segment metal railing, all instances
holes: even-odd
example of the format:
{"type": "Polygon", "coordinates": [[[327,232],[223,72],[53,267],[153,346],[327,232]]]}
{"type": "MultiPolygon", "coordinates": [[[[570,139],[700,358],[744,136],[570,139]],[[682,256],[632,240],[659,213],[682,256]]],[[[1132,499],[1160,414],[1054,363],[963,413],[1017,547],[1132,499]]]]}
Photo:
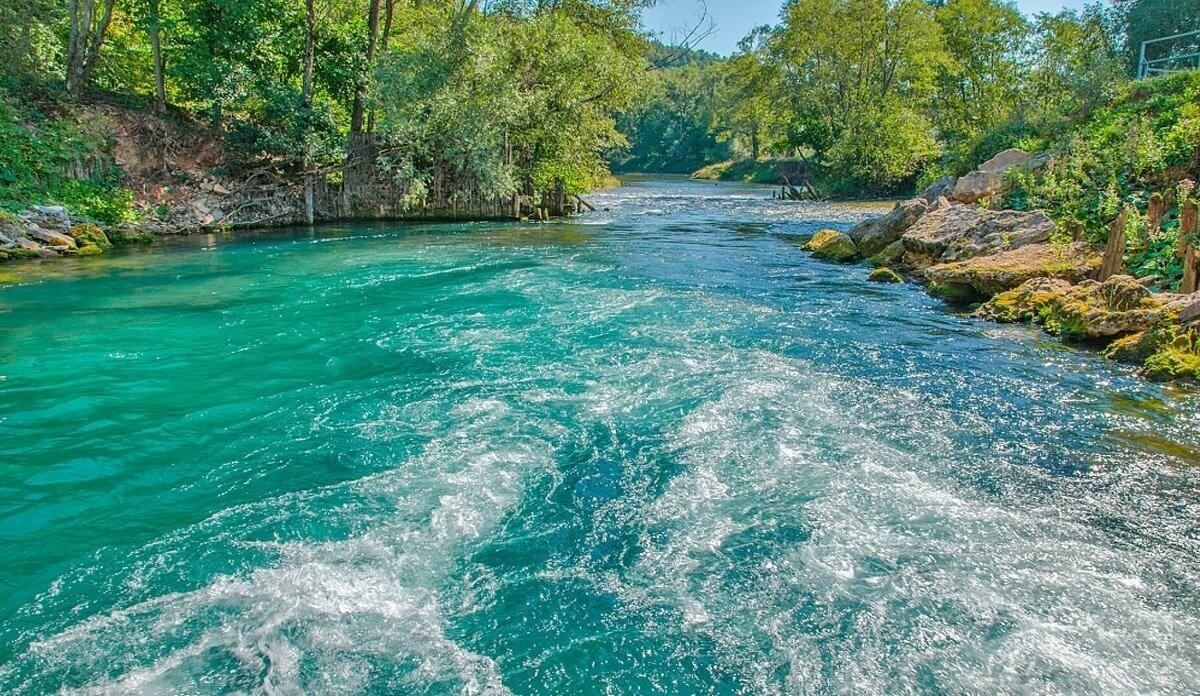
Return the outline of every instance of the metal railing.
{"type": "Polygon", "coordinates": [[[1141,44],[1139,57],[1138,72],[1138,79],[1169,73],[1195,69],[1200,69],[1200,30],[1145,41],[1141,44]],[[1148,49],[1166,42],[1175,42],[1174,49],[1167,55],[1156,58],[1148,58],[1148,49]]]}

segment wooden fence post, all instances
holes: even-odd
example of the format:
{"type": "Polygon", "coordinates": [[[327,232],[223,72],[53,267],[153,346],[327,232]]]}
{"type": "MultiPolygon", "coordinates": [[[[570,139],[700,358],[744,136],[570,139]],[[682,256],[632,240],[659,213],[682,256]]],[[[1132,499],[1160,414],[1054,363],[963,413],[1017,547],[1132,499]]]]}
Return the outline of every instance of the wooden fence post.
{"type": "Polygon", "coordinates": [[[1102,282],[1113,276],[1121,273],[1123,269],[1123,257],[1125,249],[1125,230],[1129,212],[1127,208],[1122,210],[1110,228],[1107,244],[1098,278],[1102,282]]]}
{"type": "Polygon", "coordinates": [[[1188,294],[1196,292],[1200,283],[1200,256],[1193,244],[1194,238],[1197,233],[1198,220],[1197,205],[1195,201],[1186,201],[1180,209],[1179,246],[1182,250],[1183,272],[1183,278],[1179,292],[1188,294]]]}

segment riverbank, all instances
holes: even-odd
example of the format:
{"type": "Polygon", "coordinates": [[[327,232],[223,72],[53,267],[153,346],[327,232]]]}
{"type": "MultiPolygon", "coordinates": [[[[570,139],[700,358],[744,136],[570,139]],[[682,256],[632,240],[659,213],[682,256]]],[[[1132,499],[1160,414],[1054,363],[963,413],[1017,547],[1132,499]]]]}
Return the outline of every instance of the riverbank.
{"type": "MultiPolygon", "coordinates": [[[[455,220],[546,219],[574,214],[587,208],[587,202],[567,190],[561,179],[551,181],[543,192],[528,183],[510,196],[489,195],[470,177],[456,176],[452,167],[435,162],[435,175],[427,182],[415,175],[400,177],[385,164],[388,147],[381,137],[370,133],[352,134],[344,144],[345,157],[336,164],[306,168],[293,158],[267,155],[239,140],[245,137],[236,127],[214,128],[181,109],[156,112],[128,97],[98,93],[81,102],[44,88],[18,100],[0,91],[0,169],[7,183],[0,191],[0,262],[105,254],[113,248],[176,235],[365,220],[455,220]]],[[[597,188],[617,184],[612,177],[595,177],[597,188]]]]}
{"type": "MultiPolygon", "coordinates": [[[[921,283],[932,294],[983,319],[1005,323],[1030,322],[1070,343],[1099,350],[1105,357],[1139,366],[1141,375],[1157,380],[1200,380],[1200,292],[1196,292],[1196,251],[1190,246],[1197,233],[1197,205],[1186,198],[1191,189],[1186,182],[1175,232],[1185,267],[1182,291],[1164,288],[1164,279],[1157,276],[1134,277],[1123,272],[1126,215],[1120,216],[1107,249],[1087,240],[1066,238],[1043,211],[1024,211],[987,207],[986,201],[1000,199],[1020,175],[1036,175],[1049,158],[1008,149],[961,178],[947,178],[933,184],[918,197],[899,203],[888,214],[865,221],[845,232],[826,229],[815,234],[805,245],[814,255],[837,263],[864,260],[874,268],[868,279],[878,282],[902,282],[906,276],[921,283]]],[[[1166,205],[1152,203],[1146,238],[1157,236],[1165,220],[1166,205]]]]}

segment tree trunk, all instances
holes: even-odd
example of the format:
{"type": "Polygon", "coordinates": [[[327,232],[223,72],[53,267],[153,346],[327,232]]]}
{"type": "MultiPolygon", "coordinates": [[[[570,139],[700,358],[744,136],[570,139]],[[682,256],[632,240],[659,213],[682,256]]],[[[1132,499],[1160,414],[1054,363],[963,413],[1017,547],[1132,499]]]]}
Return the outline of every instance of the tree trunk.
{"type": "Polygon", "coordinates": [[[160,7],[160,0],[150,0],[149,6],[150,16],[150,22],[149,27],[154,71],[155,89],[155,109],[160,113],[164,113],[166,109],[166,102],[164,68],[164,61],[161,46],[160,7]]]}
{"type": "MultiPolygon", "coordinates": [[[[379,49],[379,54],[385,54],[388,48],[393,19],[395,4],[396,0],[386,0],[384,24],[380,38],[379,49]]],[[[368,111],[367,122],[367,132],[375,132],[376,114],[375,106],[373,103],[368,111]]]]}
{"type": "Polygon", "coordinates": [[[760,145],[758,129],[754,128],[751,132],[752,161],[758,161],[760,157],[760,145]]]}
{"type": "Polygon", "coordinates": [[[311,106],[313,90],[313,78],[315,58],[316,22],[315,0],[306,0],[306,24],[305,47],[302,84],[302,102],[305,107],[311,106]]]}
{"type": "Polygon", "coordinates": [[[368,20],[367,65],[368,73],[359,76],[354,97],[352,110],[351,133],[360,133],[364,132],[365,106],[369,81],[368,75],[374,71],[374,65],[380,14],[380,0],[370,0],[368,20]]]}
{"type": "Polygon", "coordinates": [[[314,188],[314,175],[310,172],[306,172],[304,183],[305,211],[305,221],[307,225],[313,225],[315,221],[314,188]]]}
{"type": "Polygon", "coordinates": [[[97,64],[106,34],[112,19],[115,0],[103,0],[103,12],[97,23],[96,18],[96,0],[69,0],[68,9],[70,26],[67,55],[66,86],[69,93],[79,95],[88,87],[97,64]]]}
{"type": "MultiPolygon", "coordinates": [[[[302,83],[302,104],[306,109],[311,107],[313,96],[313,85],[315,58],[316,28],[316,19],[315,0],[306,0],[306,27],[305,48],[302,83]]],[[[312,225],[315,219],[314,208],[314,177],[312,171],[313,165],[309,155],[306,151],[303,164],[305,172],[304,178],[305,220],[307,225],[312,225]]]]}

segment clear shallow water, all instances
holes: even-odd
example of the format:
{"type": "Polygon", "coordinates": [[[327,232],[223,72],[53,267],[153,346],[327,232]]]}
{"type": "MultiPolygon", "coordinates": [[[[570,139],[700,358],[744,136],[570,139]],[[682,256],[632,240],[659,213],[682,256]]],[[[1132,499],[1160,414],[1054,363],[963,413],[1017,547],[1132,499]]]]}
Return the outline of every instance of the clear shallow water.
{"type": "Polygon", "coordinates": [[[0,692],[141,693],[1183,693],[1200,691],[1200,450],[1196,397],[1137,381],[1126,369],[1056,345],[1031,330],[991,326],[953,315],[915,288],[868,285],[863,268],[814,263],[789,238],[826,225],[845,226],[868,213],[857,207],[773,203],[764,189],[642,180],[593,200],[611,210],[560,225],[371,225],[190,240],[153,252],[55,265],[49,279],[0,291],[0,692]]]}

